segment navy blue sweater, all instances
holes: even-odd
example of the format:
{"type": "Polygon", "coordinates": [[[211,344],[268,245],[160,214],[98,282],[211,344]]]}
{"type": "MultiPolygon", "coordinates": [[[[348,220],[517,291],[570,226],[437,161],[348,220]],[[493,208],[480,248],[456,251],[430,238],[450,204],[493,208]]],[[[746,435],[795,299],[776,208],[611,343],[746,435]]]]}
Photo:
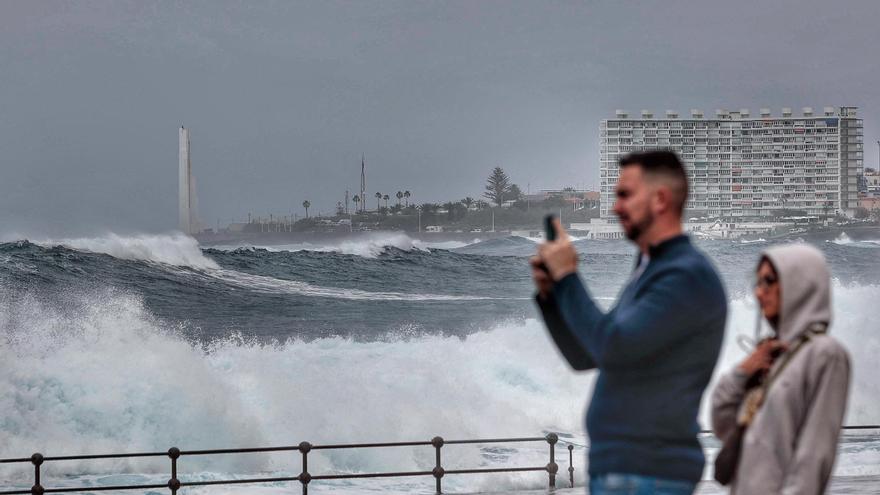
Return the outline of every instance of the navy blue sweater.
{"type": "Polygon", "coordinates": [[[716,271],[704,255],[692,246],[687,236],[680,235],[649,249],[650,261],[641,276],[625,287],[615,307],[606,313],[597,306],[576,273],[555,282],[551,297],[538,302],[551,335],[569,363],[577,370],[599,368],[599,373],[587,415],[587,429],[590,440],[589,474],[626,473],[697,482],[701,477],[705,460],[697,436],[699,429],[697,419],[701,397],[710,380],[722,343],[727,308],[724,290],[716,271]]]}

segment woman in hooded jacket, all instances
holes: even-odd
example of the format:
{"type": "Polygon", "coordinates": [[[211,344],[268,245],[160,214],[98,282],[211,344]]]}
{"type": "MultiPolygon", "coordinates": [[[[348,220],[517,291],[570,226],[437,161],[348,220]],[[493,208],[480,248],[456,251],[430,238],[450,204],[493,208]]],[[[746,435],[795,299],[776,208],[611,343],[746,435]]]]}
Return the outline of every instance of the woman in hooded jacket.
{"type": "MultiPolygon", "coordinates": [[[[804,495],[824,493],[835,461],[838,440],[846,406],[850,373],[849,354],[839,342],[827,334],[831,320],[830,274],[822,253],[811,245],[799,244],[773,247],[764,252],[758,265],[755,293],[763,317],[774,330],[775,336],[760,342],[751,355],[720,379],[712,394],[712,425],[715,435],[725,443],[722,452],[728,449],[734,453],[722,460],[734,459],[729,492],[736,495],[793,494],[804,495]]],[[[716,479],[720,467],[716,460],[716,479]]]]}

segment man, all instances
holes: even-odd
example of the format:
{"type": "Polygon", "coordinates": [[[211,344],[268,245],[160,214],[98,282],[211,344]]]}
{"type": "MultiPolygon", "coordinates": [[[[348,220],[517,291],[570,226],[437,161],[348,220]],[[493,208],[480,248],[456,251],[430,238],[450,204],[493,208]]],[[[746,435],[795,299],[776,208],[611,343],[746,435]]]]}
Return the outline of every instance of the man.
{"type": "Polygon", "coordinates": [[[604,313],[595,303],[577,274],[578,255],[557,221],[558,240],[541,244],[538,255],[531,260],[533,279],[539,292],[536,298],[552,338],[572,367],[578,370],[596,369],[600,370],[587,415],[587,429],[590,440],[589,456],[590,494],[691,494],[703,472],[704,458],[697,436],[700,429],[697,420],[701,397],[711,377],[722,344],[726,313],[726,297],[720,279],[707,258],[692,246],[688,237],[682,234],[681,218],[688,194],[687,178],[683,165],[675,154],[664,150],[633,154],[621,159],[614,210],[627,237],[638,246],[638,263],[613,309],[604,313]]]}

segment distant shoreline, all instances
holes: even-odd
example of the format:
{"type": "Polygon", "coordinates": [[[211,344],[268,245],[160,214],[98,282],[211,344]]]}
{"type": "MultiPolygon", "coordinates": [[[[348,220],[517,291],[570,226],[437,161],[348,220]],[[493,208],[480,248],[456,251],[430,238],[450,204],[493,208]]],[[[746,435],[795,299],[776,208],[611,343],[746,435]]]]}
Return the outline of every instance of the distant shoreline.
{"type": "MultiPolygon", "coordinates": [[[[414,240],[425,242],[445,242],[449,241],[470,242],[518,235],[523,231],[447,232],[412,232],[401,230],[375,230],[373,231],[354,231],[251,233],[209,233],[197,234],[193,236],[201,246],[208,247],[222,245],[279,245],[300,242],[307,243],[351,240],[374,239],[402,235],[414,240]]],[[[747,240],[760,238],[769,241],[778,241],[803,239],[812,242],[832,241],[844,234],[855,241],[869,239],[873,240],[880,239],[880,225],[847,225],[845,226],[823,227],[806,230],[802,232],[788,232],[780,234],[755,234],[742,238],[747,240]]]]}
{"type": "Polygon", "coordinates": [[[193,236],[201,246],[233,245],[242,244],[280,245],[295,242],[316,242],[379,238],[400,235],[404,235],[414,240],[433,242],[439,242],[454,241],[469,242],[476,239],[485,240],[513,235],[511,231],[481,232],[411,232],[400,230],[376,230],[374,231],[359,231],[347,232],[343,231],[323,232],[294,232],[260,233],[219,233],[197,234],[193,236]]]}

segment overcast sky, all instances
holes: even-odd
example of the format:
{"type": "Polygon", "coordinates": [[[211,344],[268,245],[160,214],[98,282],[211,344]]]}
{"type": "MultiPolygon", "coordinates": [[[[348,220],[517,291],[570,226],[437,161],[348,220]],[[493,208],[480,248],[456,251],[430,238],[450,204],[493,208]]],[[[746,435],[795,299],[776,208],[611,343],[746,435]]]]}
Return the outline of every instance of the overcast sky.
{"type": "Polygon", "coordinates": [[[781,107],[857,105],[865,123],[866,166],[877,165],[880,134],[880,1],[701,1],[683,2],[415,2],[367,1],[345,2],[70,2],[0,1],[0,235],[17,232],[51,235],[170,230],[177,226],[177,128],[190,127],[201,217],[209,226],[254,214],[302,212],[301,201],[310,199],[314,210],[329,212],[347,189],[358,190],[361,154],[366,154],[368,195],[410,190],[416,203],[480,196],[486,176],[494,166],[502,166],[524,190],[597,184],[598,126],[616,110],[704,110],[770,107],[778,115],[781,107]]]}

